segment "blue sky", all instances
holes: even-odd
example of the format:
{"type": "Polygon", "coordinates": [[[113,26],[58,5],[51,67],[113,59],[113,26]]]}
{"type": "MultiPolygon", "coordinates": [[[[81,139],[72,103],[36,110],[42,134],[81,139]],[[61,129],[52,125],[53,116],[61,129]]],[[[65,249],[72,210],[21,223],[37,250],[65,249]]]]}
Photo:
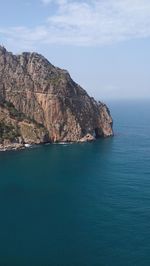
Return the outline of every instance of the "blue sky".
{"type": "Polygon", "coordinates": [[[48,0],[0,0],[1,9],[0,24],[0,43],[5,46],[9,50],[18,53],[25,51],[36,51],[47,57],[52,64],[67,69],[70,73],[73,79],[86,89],[90,95],[103,100],[110,99],[143,98],[150,98],[150,75],[149,71],[150,67],[150,0],[48,0]]]}

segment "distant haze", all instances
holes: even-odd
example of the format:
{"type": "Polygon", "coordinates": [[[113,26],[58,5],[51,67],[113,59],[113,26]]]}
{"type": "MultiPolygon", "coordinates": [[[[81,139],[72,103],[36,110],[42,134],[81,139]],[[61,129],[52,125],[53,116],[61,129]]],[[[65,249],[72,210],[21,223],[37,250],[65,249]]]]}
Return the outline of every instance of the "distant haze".
{"type": "Polygon", "coordinates": [[[0,44],[5,46],[9,50],[15,53],[20,53],[24,51],[36,51],[44,55],[53,64],[60,67],[65,68],[69,71],[73,79],[88,91],[88,93],[97,98],[102,100],[111,99],[117,99],[150,98],[150,0],[107,0],[109,1],[99,0],[26,0],[23,1],[17,0],[10,1],[6,0],[1,2],[0,39],[0,44]]]}

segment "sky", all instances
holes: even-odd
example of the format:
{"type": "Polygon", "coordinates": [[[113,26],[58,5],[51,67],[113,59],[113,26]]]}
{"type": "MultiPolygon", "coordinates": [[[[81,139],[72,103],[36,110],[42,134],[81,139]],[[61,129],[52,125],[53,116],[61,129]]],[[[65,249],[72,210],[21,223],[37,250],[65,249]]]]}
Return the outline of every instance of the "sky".
{"type": "Polygon", "coordinates": [[[150,93],[150,1],[148,0],[0,0],[1,13],[0,18],[0,44],[6,47],[8,50],[18,54],[24,51],[35,51],[43,55],[53,64],[61,68],[67,69],[70,73],[71,77],[85,89],[92,96],[99,100],[124,99],[150,99],[150,93]]]}

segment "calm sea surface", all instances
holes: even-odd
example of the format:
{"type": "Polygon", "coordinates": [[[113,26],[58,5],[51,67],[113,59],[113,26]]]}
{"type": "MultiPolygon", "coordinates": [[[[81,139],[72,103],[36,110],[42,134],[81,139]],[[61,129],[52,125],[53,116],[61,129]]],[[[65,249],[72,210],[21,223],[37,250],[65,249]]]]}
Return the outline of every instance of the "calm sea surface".
{"type": "Polygon", "coordinates": [[[111,102],[109,106],[114,120],[115,137],[87,144],[57,145],[49,145],[17,152],[0,153],[0,266],[6,265],[33,266],[60,265],[65,266],[84,265],[90,266],[94,265],[107,266],[145,266],[150,265],[150,102],[111,102]]]}

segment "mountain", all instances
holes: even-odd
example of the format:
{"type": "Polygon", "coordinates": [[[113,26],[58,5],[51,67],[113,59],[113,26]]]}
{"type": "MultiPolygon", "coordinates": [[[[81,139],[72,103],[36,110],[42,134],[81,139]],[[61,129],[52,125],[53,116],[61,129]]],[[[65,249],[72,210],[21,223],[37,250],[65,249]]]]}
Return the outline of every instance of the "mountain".
{"type": "Polygon", "coordinates": [[[113,136],[112,119],[109,110],[105,104],[96,101],[86,93],[87,92],[72,80],[68,72],[52,65],[48,60],[41,55],[36,53],[27,53],[25,52],[20,55],[15,55],[7,51],[4,47],[0,46],[0,149],[11,148],[18,148],[24,146],[25,143],[32,144],[36,144],[50,142],[75,142],[95,140],[95,138],[113,136]]]}

